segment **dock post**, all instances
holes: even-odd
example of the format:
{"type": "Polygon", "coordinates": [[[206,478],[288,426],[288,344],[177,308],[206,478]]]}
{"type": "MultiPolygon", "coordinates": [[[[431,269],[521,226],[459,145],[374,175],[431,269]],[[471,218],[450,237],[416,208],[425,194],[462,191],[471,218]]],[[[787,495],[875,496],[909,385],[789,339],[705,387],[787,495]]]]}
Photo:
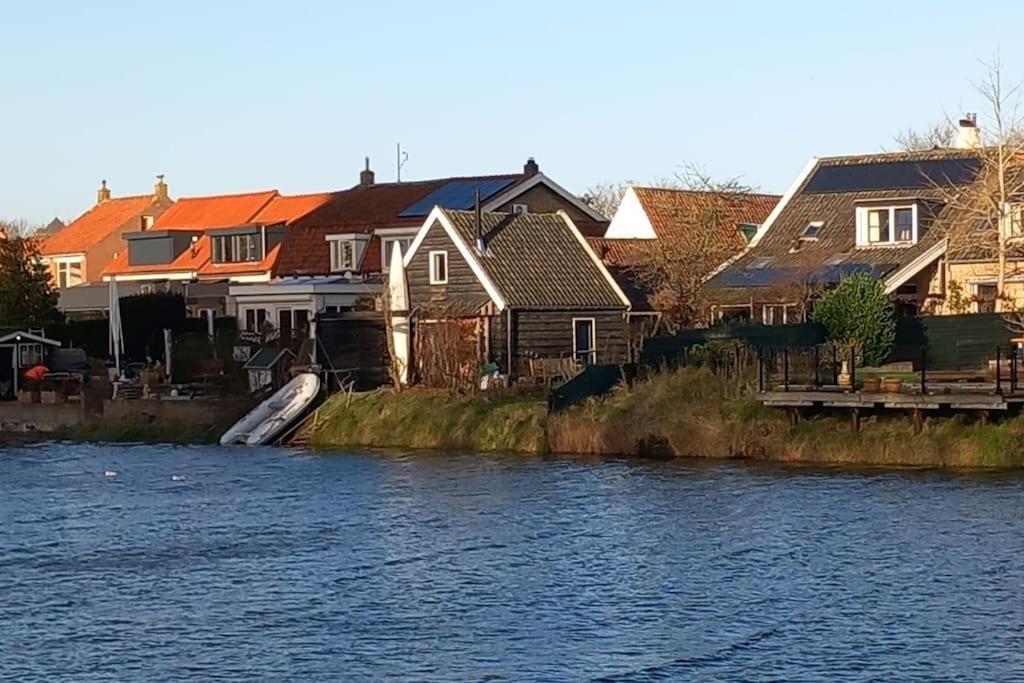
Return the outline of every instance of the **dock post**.
{"type": "Polygon", "coordinates": [[[915,436],[920,435],[923,429],[923,410],[916,408],[912,411],[913,417],[913,433],[915,436]]]}
{"type": "Polygon", "coordinates": [[[859,408],[850,408],[851,428],[854,433],[859,433],[860,429],[860,423],[859,408]]]}
{"type": "Polygon", "coordinates": [[[783,350],[784,372],[784,391],[789,392],[789,361],[788,346],[784,346],[783,350]]]}
{"type": "Polygon", "coordinates": [[[765,384],[764,379],[765,364],[764,361],[764,347],[758,347],[758,381],[759,393],[763,393],[765,384]]]}
{"type": "Polygon", "coordinates": [[[813,360],[814,364],[814,384],[815,388],[819,388],[821,386],[819,369],[820,361],[820,355],[818,346],[814,346],[813,360]]]}
{"type": "Polygon", "coordinates": [[[796,426],[799,421],[799,408],[795,407],[789,407],[787,411],[790,426],[796,426]]]}
{"type": "Polygon", "coordinates": [[[922,396],[927,395],[926,382],[927,351],[927,347],[922,346],[921,361],[921,390],[922,396]]]}
{"type": "Polygon", "coordinates": [[[856,391],[856,376],[855,372],[856,360],[856,349],[853,347],[851,347],[850,354],[850,391],[856,391]]]}
{"type": "Polygon", "coordinates": [[[996,394],[1002,396],[1001,377],[1001,361],[1000,348],[997,344],[995,355],[995,366],[996,394]]]}
{"type": "Polygon", "coordinates": [[[1017,357],[1017,346],[1014,342],[1010,347],[1010,368],[1011,372],[1010,383],[1010,394],[1015,396],[1017,389],[1018,374],[1017,357]]]}

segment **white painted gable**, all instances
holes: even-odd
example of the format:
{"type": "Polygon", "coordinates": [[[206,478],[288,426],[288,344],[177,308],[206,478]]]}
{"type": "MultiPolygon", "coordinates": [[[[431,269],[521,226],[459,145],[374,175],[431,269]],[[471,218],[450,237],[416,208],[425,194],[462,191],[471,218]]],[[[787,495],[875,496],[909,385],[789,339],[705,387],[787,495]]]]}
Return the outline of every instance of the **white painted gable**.
{"type": "Polygon", "coordinates": [[[612,239],[653,239],[657,237],[652,224],[633,187],[629,187],[624,195],[620,204],[605,234],[605,238],[612,239]]]}

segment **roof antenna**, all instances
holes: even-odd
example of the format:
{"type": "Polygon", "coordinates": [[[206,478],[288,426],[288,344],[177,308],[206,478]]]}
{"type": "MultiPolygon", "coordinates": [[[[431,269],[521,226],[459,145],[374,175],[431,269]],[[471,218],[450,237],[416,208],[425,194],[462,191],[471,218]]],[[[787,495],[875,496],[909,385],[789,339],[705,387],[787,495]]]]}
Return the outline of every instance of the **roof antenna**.
{"type": "Polygon", "coordinates": [[[403,167],[410,157],[407,152],[402,150],[400,141],[396,145],[396,173],[397,181],[395,182],[401,183],[401,172],[403,167]]]}
{"type": "Polygon", "coordinates": [[[486,247],[483,236],[482,228],[481,205],[481,195],[479,187],[474,190],[475,199],[474,203],[475,213],[476,245],[479,252],[483,253],[485,251],[486,247]]]}

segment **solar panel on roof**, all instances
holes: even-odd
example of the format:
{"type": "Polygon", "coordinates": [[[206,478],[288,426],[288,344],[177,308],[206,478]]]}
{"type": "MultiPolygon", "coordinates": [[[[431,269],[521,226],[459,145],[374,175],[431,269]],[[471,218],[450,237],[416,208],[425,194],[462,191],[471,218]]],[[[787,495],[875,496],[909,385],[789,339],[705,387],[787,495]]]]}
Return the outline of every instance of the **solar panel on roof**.
{"type": "Polygon", "coordinates": [[[973,181],[981,166],[981,161],[976,158],[881,162],[860,164],[823,166],[816,171],[805,187],[804,192],[811,193],[860,191],[871,190],[926,188],[936,185],[961,185],[973,181]]]}
{"type": "Polygon", "coordinates": [[[715,278],[714,283],[719,286],[732,287],[765,287],[794,281],[798,277],[817,284],[837,284],[841,279],[857,273],[865,273],[878,280],[892,270],[896,266],[859,263],[822,266],[808,275],[793,267],[767,268],[730,268],[715,278]]]}
{"type": "Polygon", "coordinates": [[[428,215],[435,206],[457,210],[467,210],[473,208],[475,203],[475,191],[479,189],[482,201],[486,200],[515,182],[515,178],[467,180],[449,182],[444,185],[402,211],[399,217],[418,217],[428,215]]]}

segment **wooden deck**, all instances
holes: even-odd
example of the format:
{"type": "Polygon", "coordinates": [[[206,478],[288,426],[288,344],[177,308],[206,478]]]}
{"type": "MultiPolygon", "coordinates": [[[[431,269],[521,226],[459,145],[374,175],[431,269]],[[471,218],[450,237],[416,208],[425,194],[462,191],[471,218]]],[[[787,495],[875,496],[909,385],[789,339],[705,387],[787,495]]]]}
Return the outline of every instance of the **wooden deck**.
{"type": "Polygon", "coordinates": [[[970,384],[962,383],[947,385],[928,383],[927,393],[921,393],[920,387],[905,387],[901,393],[851,391],[837,386],[779,388],[758,393],[756,399],[767,406],[785,409],[795,425],[803,411],[818,409],[845,409],[849,411],[853,429],[858,431],[861,411],[886,412],[907,412],[913,417],[915,434],[920,432],[924,413],[928,411],[962,412],[976,414],[982,422],[986,422],[990,412],[1003,412],[1024,403],[1024,391],[1010,394],[1008,384],[1004,385],[1004,394],[998,394],[994,383],[979,382],[970,384]]]}

